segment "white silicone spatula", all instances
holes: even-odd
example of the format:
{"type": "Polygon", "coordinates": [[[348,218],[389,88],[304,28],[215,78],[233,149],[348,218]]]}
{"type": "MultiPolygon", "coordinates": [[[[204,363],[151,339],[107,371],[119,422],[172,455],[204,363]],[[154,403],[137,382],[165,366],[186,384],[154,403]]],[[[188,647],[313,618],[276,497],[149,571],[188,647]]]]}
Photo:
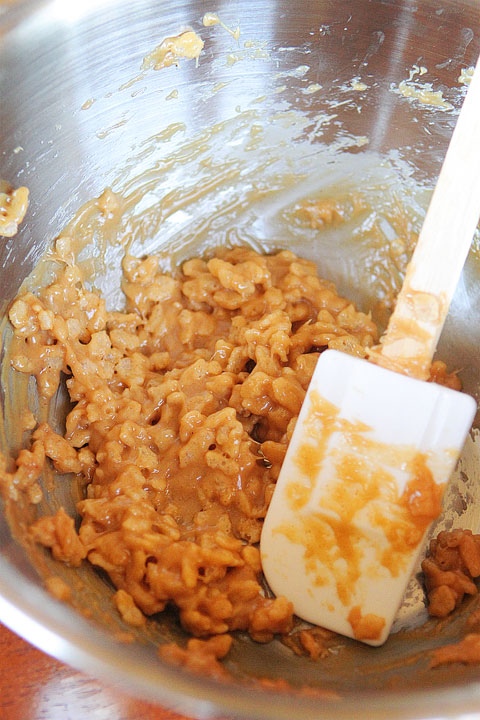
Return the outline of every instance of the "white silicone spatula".
{"type": "Polygon", "coordinates": [[[480,74],[477,68],[466,97],[406,277],[387,330],[368,362],[330,349],[321,354],[289,446],[263,528],[260,545],[264,573],[274,593],[291,599],[297,616],[375,646],[386,640],[429,526],[440,511],[442,492],[456,463],[477,408],[472,397],[426,381],[434,351],[480,215],[480,74]]]}

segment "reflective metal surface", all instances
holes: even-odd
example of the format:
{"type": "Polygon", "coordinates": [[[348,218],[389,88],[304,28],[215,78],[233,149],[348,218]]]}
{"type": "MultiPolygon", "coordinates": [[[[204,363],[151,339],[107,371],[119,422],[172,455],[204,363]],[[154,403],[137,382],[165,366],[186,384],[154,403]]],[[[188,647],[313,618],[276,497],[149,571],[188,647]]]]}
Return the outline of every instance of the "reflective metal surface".
{"type": "MultiPolygon", "coordinates": [[[[480,50],[480,5],[476,2],[357,0],[188,2],[48,0],[22,3],[0,15],[0,177],[15,185],[28,185],[31,196],[30,210],[18,236],[0,243],[0,306],[3,312],[54,237],[81,205],[110,186],[137,199],[121,232],[130,233],[141,252],[161,250],[167,265],[218,242],[247,241],[267,249],[292,246],[320,262],[322,271],[364,306],[380,298],[387,258],[382,247],[370,240],[357,246],[328,232],[321,236],[298,228],[287,209],[310,190],[367,188],[372,198],[403,193],[402,202],[410,204],[417,226],[440,165],[465,88],[458,82],[461,68],[471,66],[480,50]],[[194,61],[139,76],[143,57],[167,35],[177,34],[188,25],[201,34],[206,43],[197,68],[194,61]],[[401,96],[394,91],[415,66],[429,68],[425,78],[454,108],[446,111],[401,96]],[[220,27],[203,28],[201,20],[205,11],[216,12],[227,25],[242,29],[239,43],[220,27]],[[355,76],[368,86],[363,92],[351,89],[355,76]],[[391,159],[396,171],[381,166],[380,157],[391,159]]],[[[408,718],[480,716],[479,668],[458,666],[428,670],[428,650],[461,636],[465,615],[461,613],[439,633],[415,628],[424,619],[422,589],[415,579],[403,630],[392,637],[383,649],[373,649],[346,642],[344,650],[319,663],[293,656],[279,641],[263,646],[239,636],[227,664],[239,684],[222,684],[188,675],[159,661],[155,644],[184,637],[170,615],[151,622],[136,645],[121,645],[114,634],[125,627],[112,615],[109,583],[91,568],[54,570],[71,584],[80,583],[75,603],[80,610],[94,610],[90,620],[48,596],[26,550],[13,538],[4,512],[0,517],[0,619],[28,640],[61,659],[138,694],[201,717],[219,714],[264,718],[408,718]],[[253,677],[280,679],[331,693],[323,698],[243,686],[240,681],[253,677]]],[[[466,390],[479,397],[480,365],[476,349],[480,341],[478,253],[471,253],[442,342],[441,355],[455,367],[462,366],[466,390]]],[[[473,467],[471,478],[451,491],[469,502],[466,520],[462,506],[443,519],[444,526],[466,522],[477,530],[475,483],[479,468],[473,467]]],[[[57,481],[45,496],[45,511],[63,503],[72,511],[79,492],[57,481]]],[[[119,299],[112,291],[120,250],[109,255],[108,267],[98,282],[113,304],[119,299]]],[[[3,445],[15,446],[15,431],[7,421],[3,445]]],[[[1,397],[7,410],[10,401],[4,384],[1,397]]]]}

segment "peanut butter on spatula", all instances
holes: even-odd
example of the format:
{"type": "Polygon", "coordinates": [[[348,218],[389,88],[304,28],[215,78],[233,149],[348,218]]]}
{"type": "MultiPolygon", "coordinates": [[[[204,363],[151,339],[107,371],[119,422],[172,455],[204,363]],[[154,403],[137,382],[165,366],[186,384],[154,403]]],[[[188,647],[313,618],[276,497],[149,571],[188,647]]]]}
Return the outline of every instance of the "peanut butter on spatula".
{"type": "Polygon", "coordinates": [[[370,362],[328,349],[320,356],[286,455],[260,538],[263,570],[273,592],[290,600],[298,617],[375,646],[386,641],[429,527],[440,512],[443,491],[454,468],[476,412],[476,403],[470,396],[426,381],[435,349],[471,243],[480,213],[480,72],[477,67],[461,111],[405,280],[385,335],[370,354],[370,362]]]}

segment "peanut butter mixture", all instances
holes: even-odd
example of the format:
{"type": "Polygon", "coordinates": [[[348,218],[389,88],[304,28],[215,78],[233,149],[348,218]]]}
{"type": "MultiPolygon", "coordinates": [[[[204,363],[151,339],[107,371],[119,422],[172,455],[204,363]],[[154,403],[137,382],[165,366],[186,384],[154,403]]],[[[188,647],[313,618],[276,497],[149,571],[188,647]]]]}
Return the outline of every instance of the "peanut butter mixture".
{"type": "MultiPolygon", "coordinates": [[[[126,299],[125,311],[107,312],[103,298],[85,287],[79,268],[69,261],[53,283],[35,295],[27,292],[15,300],[8,314],[14,330],[11,360],[15,370],[35,376],[40,397],[47,401],[53,397],[64,373],[73,408],[68,415],[63,438],[43,422],[33,431],[31,447],[20,452],[14,471],[8,472],[5,459],[0,470],[0,488],[12,500],[25,491],[33,503],[42,499],[38,481],[47,457],[60,473],[73,473],[86,479],[86,497],[77,505],[81,521],[78,534],[73,521],[62,508],[53,516],[41,517],[29,528],[33,540],[51,549],[54,558],[76,567],[85,560],[107,572],[117,590],[112,599],[124,621],[140,628],[147,617],[175,605],[183,628],[196,637],[208,637],[246,629],[257,642],[269,641],[275,633],[288,637],[287,645],[314,658],[325,656],[330,633],[303,630],[290,635],[294,624],[291,605],[284,597],[271,598],[264,585],[258,549],[261,527],[302,402],[320,352],[329,346],[364,358],[378,336],[373,320],[339,295],[332,284],[319,278],[315,264],[286,251],[266,257],[244,247],[219,252],[209,260],[191,258],[174,277],[160,272],[158,257],[124,257],[122,286],[126,299]]],[[[186,652],[166,645],[162,655],[176,662],[222,675],[219,659],[229,651],[230,639],[192,642],[186,652]]],[[[457,387],[457,376],[447,374],[444,363],[434,363],[431,379],[457,387]]]]}
{"type": "Polygon", "coordinates": [[[28,200],[29,192],[27,187],[21,187],[15,190],[4,183],[0,181],[0,236],[7,237],[13,237],[18,232],[18,227],[23,220],[28,207],[28,200]]]}
{"type": "Polygon", "coordinates": [[[319,353],[327,346],[363,356],[378,334],[372,320],[338,295],[331,284],[319,279],[315,265],[286,251],[267,257],[245,248],[235,248],[207,260],[193,259],[185,263],[176,278],[161,273],[156,256],[141,260],[127,255],[123,262],[123,289],[128,303],[125,312],[107,312],[100,296],[85,289],[78,268],[69,264],[54,283],[35,296],[28,292],[13,303],[9,315],[15,334],[11,360],[16,370],[35,375],[41,397],[52,398],[64,373],[73,408],[67,417],[65,438],[43,423],[34,431],[32,448],[19,454],[16,473],[3,473],[3,485],[10,493],[35,488],[46,455],[58,471],[82,474],[88,482],[86,498],[77,505],[81,520],[80,532],[62,509],[54,517],[42,517],[31,527],[32,538],[50,548],[57,559],[77,566],[84,558],[106,571],[119,591],[114,599],[121,614],[142,623],[135,607],[147,616],[162,611],[168,603],[177,606],[182,626],[196,637],[244,629],[261,642],[292,629],[292,607],[285,599],[264,596],[258,547],[261,528],[287,446],[319,353]]]}
{"type": "Polygon", "coordinates": [[[476,595],[478,591],[473,579],[480,577],[480,535],[475,535],[469,530],[457,529],[448,532],[444,531],[431,541],[428,555],[422,563],[422,568],[425,578],[425,582],[428,594],[429,610],[430,615],[442,618],[447,616],[458,607],[465,595],[476,595]]]}
{"type": "Polygon", "coordinates": [[[190,30],[183,33],[177,36],[165,38],[152,52],[145,56],[142,66],[142,70],[146,70],[153,66],[154,70],[157,70],[179,64],[178,62],[179,58],[197,59],[202,51],[204,46],[202,39],[194,32],[190,30]]]}

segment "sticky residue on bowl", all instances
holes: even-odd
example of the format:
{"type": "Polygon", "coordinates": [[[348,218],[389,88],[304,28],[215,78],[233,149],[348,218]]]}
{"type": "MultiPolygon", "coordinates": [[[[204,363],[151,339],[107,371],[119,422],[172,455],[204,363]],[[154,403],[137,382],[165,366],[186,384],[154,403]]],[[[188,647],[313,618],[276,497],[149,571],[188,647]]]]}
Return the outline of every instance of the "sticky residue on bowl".
{"type": "Polygon", "coordinates": [[[221,21],[218,15],[212,12],[207,12],[203,17],[202,24],[207,27],[218,25],[231,35],[234,39],[238,41],[240,37],[240,28],[239,24],[234,30],[221,21]]]}
{"type": "Polygon", "coordinates": [[[25,187],[20,187],[16,189],[9,187],[7,183],[0,181],[0,236],[9,237],[16,235],[19,225],[23,220],[27,211],[28,206],[29,190],[25,187]]]}
{"type": "Polygon", "coordinates": [[[188,30],[176,36],[166,38],[152,51],[144,57],[142,65],[142,71],[152,67],[155,71],[173,65],[178,65],[179,58],[196,59],[197,61],[204,46],[204,41],[192,30],[188,30]]]}
{"type": "Polygon", "coordinates": [[[453,105],[444,98],[441,90],[434,90],[432,83],[427,82],[423,83],[413,80],[415,75],[423,76],[428,70],[423,66],[414,66],[409,74],[409,78],[398,83],[398,85],[393,82],[390,86],[390,90],[395,93],[409,99],[416,100],[424,105],[436,108],[440,110],[447,111],[454,109],[453,105]]]}
{"type": "Polygon", "coordinates": [[[465,85],[469,85],[473,76],[474,70],[474,66],[469,66],[471,67],[461,69],[460,75],[458,78],[458,82],[461,84],[465,85]]]}

